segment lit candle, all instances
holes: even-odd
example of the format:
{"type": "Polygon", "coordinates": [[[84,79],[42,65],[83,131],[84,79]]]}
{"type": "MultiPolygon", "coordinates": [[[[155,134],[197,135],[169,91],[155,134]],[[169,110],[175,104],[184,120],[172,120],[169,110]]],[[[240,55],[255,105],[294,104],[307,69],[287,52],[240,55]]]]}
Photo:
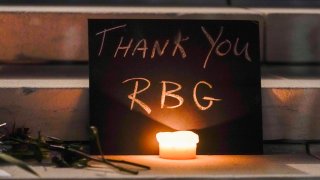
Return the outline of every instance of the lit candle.
{"type": "Polygon", "coordinates": [[[159,142],[159,154],[161,158],[170,159],[192,159],[196,158],[196,151],[197,143],[199,142],[199,138],[198,135],[191,131],[177,131],[175,132],[161,132],[157,133],[156,137],[158,142],[159,142]]]}

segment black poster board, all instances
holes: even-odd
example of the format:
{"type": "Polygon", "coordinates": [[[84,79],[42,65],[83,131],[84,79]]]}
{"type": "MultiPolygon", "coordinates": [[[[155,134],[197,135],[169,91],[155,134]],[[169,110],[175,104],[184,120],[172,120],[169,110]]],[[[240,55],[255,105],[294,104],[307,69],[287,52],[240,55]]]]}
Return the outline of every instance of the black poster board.
{"type": "Polygon", "coordinates": [[[156,133],[162,131],[191,130],[199,135],[198,154],[262,154],[261,88],[260,78],[259,29],[258,21],[232,20],[123,20],[89,20],[90,93],[90,114],[91,124],[97,126],[99,130],[104,153],[109,154],[158,154],[158,144],[155,137],[156,133]]]}

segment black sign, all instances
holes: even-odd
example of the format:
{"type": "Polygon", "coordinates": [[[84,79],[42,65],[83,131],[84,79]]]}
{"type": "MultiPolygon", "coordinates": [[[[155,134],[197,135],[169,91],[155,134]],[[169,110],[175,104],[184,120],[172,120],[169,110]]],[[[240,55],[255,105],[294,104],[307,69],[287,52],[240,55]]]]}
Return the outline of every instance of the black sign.
{"type": "Polygon", "coordinates": [[[89,20],[90,89],[90,112],[91,124],[97,126],[99,130],[104,152],[108,154],[158,154],[158,144],[156,140],[156,133],[164,131],[191,130],[199,135],[198,154],[262,154],[261,92],[259,56],[259,24],[255,21],[231,20],[117,20],[89,20]]]}

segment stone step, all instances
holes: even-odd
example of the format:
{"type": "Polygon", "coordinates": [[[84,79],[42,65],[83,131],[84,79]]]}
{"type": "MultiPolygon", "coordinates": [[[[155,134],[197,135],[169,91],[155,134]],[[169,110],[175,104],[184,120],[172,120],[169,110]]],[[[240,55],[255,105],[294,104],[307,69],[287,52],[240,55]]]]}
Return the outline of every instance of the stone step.
{"type": "Polygon", "coordinates": [[[266,62],[277,63],[320,63],[320,52],[319,48],[320,40],[319,36],[320,28],[318,24],[320,23],[320,9],[278,8],[226,8],[188,7],[179,8],[175,7],[117,7],[103,6],[98,7],[92,6],[89,7],[79,6],[74,7],[70,6],[0,6],[0,31],[2,35],[0,38],[0,63],[31,63],[35,64],[53,62],[87,62],[88,58],[87,37],[87,19],[92,18],[99,18],[116,19],[118,18],[145,19],[241,19],[256,20],[261,22],[261,45],[263,57],[266,62]]]}
{"type": "MultiPolygon", "coordinates": [[[[31,63],[35,64],[53,62],[88,62],[88,26],[87,28],[88,19],[147,19],[220,19],[251,20],[262,21],[262,17],[255,12],[242,8],[205,8],[187,7],[185,8],[171,7],[92,7],[76,6],[78,7],[58,6],[0,6],[0,32],[2,35],[0,38],[0,63],[31,63]]],[[[262,35],[262,23],[260,23],[261,27],[261,37],[262,35]]]]}
{"type": "MultiPolygon", "coordinates": [[[[87,140],[87,129],[89,122],[88,110],[89,106],[88,73],[88,66],[84,65],[62,66],[31,65],[25,66],[9,66],[0,66],[0,121],[11,124],[14,122],[19,126],[25,126],[30,128],[35,135],[40,130],[45,134],[62,138],[68,140],[87,140]]],[[[263,136],[265,140],[284,139],[303,140],[320,139],[320,132],[317,127],[320,127],[320,116],[317,111],[320,106],[320,66],[262,66],[262,80],[263,136]]]]}
{"type": "Polygon", "coordinates": [[[3,0],[0,2],[0,6],[2,4],[7,5],[5,4],[16,5],[25,5],[29,4],[36,5],[71,5],[75,6],[84,5],[95,5],[116,6],[202,6],[200,7],[207,6],[227,6],[227,0],[196,0],[198,1],[190,0],[177,1],[167,0],[156,1],[144,0],[125,1],[123,0],[110,0],[106,1],[102,0],[81,0],[73,1],[57,0],[53,1],[47,0],[34,0],[31,2],[27,0],[3,0]]]}
{"type": "MultiPolygon", "coordinates": [[[[297,64],[310,63],[320,63],[320,25],[320,8],[315,9],[275,8],[251,8],[252,11],[255,11],[264,17],[264,38],[264,53],[265,57],[264,58],[267,62],[274,63],[293,63],[297,64]]],[[[312,1],[315,3],[320,7],[320,1],[312,1]]],[[[274,3],[281,2],[279,1],[274,1],[274,3]]]]}
{"type": "Polygon", "coordinates": [[[255,0],[231,0],[231,5],[237,7],[274,7],[278,8],[281,7],[285,8],[292,7],[297,8],[306,7],[313,8],[320,7],[320,2],[316,0],[263,0],[259,1],[255,0]]]}
{"type": "Polygon", "coordinates": [[[110,0],[106,1],[100,0],[81,0],[73,1],[57,0],[53,1],[47,0],[33,0],[31,3],[27,0],[0,0],[0,5],[8,5],[6,4],[15,5],[26,5],[30,4],[35,5],[71,5],[75,6],[84,5],[90,5],[94,4],[94,5],[117,6],[174,6],[185,7],[187,6],[208,7],[210,6],[215,7],[219,6],[224,7],[230,6],[237,7],[314,7],[320,7],[320,2],[316,0],[265,0],[261,1],[253,0],[196,0],[198,1],[190,0],[177,1],[167,0],[156,1],[148,0],[137,0],[133,1],[125,0],[110,0]]]}

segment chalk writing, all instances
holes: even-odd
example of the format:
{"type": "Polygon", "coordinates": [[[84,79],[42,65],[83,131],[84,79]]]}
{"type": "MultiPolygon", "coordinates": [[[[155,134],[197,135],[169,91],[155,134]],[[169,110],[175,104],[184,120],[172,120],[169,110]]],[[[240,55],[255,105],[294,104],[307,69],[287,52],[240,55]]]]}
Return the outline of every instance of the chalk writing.
{"type": "MultiPolygon", "coordinates": [[[[182,44],[184,42],[190,39],[188,38],[190,37],[182,37],[182,35],[180,31],[179,30],[173,42],[169,41],[171,40],[166,40],[162,48],[161,48],[158,40],[153,41],[153,47],[151,52],[150,59],[154,59],[156,51],[160,57],[161,56],[165,53],[165,51],[170,42],[174,45],[171,56],[176,56],[176,55],[178,51],[180,55],[184,60],[187,56],[187,54],[185,49],[182,44]]],[[[121,49],[122,50],[125,51],[124,52],[122,56],[124,58],[126,57],[133,44],[133,42],[135,42],[133,38],[128,38],[130,39],[125,45],[125,40],[124,36],[121,36],[120,40],[116,49],[115,48],[114,56],[112,57],[116,58],[121,49]]],[[[149,48],[148,47],[148,40],[144,38],[137,40],[136,44],[131,52],[131,56],[135,56],[136,52],[140,50],[143,59],[145,59],[149,48]]],[[[106,43],[107,35],[106,37],[107,32],[125,27],[127,25],[120,25],[122,26],[117,26],[112,28],[106,29],[100,32],[96,33],[96,35],[98,35],[102,34],[102,38],[98,54],[98,56],[100,56],[104,47],[105,41],[106,43]]]]}
{"type": "Polygon", "coordinates": [[[161,108],[164,108],[165,104],[165,100],[166,96],[167,96],[177,99],[179,102],[180,103],[174,106],[166,106],[166,108],[171,108],[171,109],[181,106],[183,104],[184,100],[181,96],[174,94],[173,93],[178,91],[182,89],[182,86],[179,84],[174,82],[168,81],[163,81],[161,82],[162,84],[161,104],[161,108]],[[172,84],[177,86],[177,88],[172,90],[167,91],[167,84],[172,84]]]}
{"type": "Polygon", "coordinates": [[[239,40],[239,38],[237,38],[235,43],[234,54],[238,56],[239,56],[244,53],[245,53],[245,58],[249,61],[251,62],[252,61],[251,58],[248,53],[249,43],[247,42],[244,47],[240,52],[240,54],[237,49],[237,48],[239,40]]]}
{"type": "Polygon", "coordinates": [[[213,49],[214,49],[215,46],[222,33],[223,29],[223,27],[220,28],[219,34],[215,42],[209,33],[208,33],[204,27],[201,27],[201,28],[203,32],[207,38],[209,42],[211,45],[211,47],[206,57],[203,67],[205,70],[207,63],[208,59],[209,59],[213,49]]]}
{"type": "Polygon", "coordinates": [[[167,47],[169,43],[169,40],[166,40],[164,44],[162,50],[161,48],[158,40],[157,39],[154,43],[154,44],[151,55],[151,59],[153,59],[155,55],[156,50],[159,56],[162,56],[164,54],[165,50],[167,47]]]}
{"type": "Polygon", "coordinates": [[[182,45],[181,46],[181,42],[186,41],[190,38],[188,37],[182,38],[181,32],[179,31],[174,42],[175,46],[173,52],[172,51],[172,56],[175,56],[177,50],[179,49],[180,55],[181,53],[182,58],[186,58],[187,56],[186,52],[182,45]]]}
{"type": "MultiPolygon", "coordinates": [[[[244,54],[244,58],[251,63],[251,58],[249,54],[249,42],[246,42],[242,49],[238,47],[240,39],[239,37],[236,38],[234,44],[231,39],[222,39],[225,27],[221,26],[217,35],[213,37],[207,30],[205,27],[201,26],[201,31],[205,36],[210,45],[208,52],[203,64],[203,69],[206,69],[208,61],[213,59],[214,55],[222,57],[227,55],[231,53],[236,56],[240,56],[244,54]]],[[[165,53],[170,42],[173,44],[173,47],[171,55],[173,57],[179,53],[181,58],[183,59],[187,58],[187,49],[182,45],[190,39],[188,36],[183,37],[181,31],[179,30],[176,35],[172,43],[169,39],[166,39],[162,47],[162,49],[158,40],[153,41],[153,45],[151,49],[150,59],[154,59],[156,52],[161,57],[165,53]]],[[[125,43],[124,36],[121,36],[120,40],[116,49],[113,57],[116,58],[119,52],[123,51],[122,57],[125,58],[131,49],[131,56],[135,56],[137,54],[137,50],[141,52],[141,58],[144,59],[146,58],[148,51],[150,42],[144,38],[136,40],[130,37],[125,43]],[[135,46],[132,44],[135,43],[135,46]]],[[[111,31],[126,27],[126,24],[114,27],[106,29],[100,32],[96,33],[96,35],[102,34],[102,38],[101,43],[98,54],[100,56],[104,47],[105,42],[107,37],[106,34],[111,31]]]]}
{"type": "Polygon", "coordinates": [[[108,29],[104,29],[103,31],[96,33],[96,35],[100,35],[100,34],[104,35],[102,37],[102,39],[98,55],[100,56],[103,49],[104,44],[106,36],[106,33],[110,31],[118,29],[123,28],[127,25],[125,24],[123,25],[122,25],[114,27],[108,29]]]}
{"type": "Polygon", "coordinates": [[[145,58],[147,50],[148,49],[146,39],[141,39],[137,44],[134,49],[132,53],[132,55],[133,57],[136,51],[141,51],[142,53],[142,57],[145,58]],[[141,46],[143,47],[140,47],[141,46]]]}
{"type": "MultiPolygon", "coordinates": [[[[174,93],[179,91],[182,89],[182,85],[176,82],[168,81],[161,81],[162,85],[161,100],[161,109],[165,108],[172,109],[177,108],[183,105],[184,101],[183,97],[179,95],[174,93]],[[175,99],[179,101],[177,105],[167,106],[165,105],[166,97],[170,97],[175,99]],[[177,88],[171,90],[167,90],[167,84],[175,85],[177,88]]],[[[151,108],[144,102],[136,97],[138,93],[139,94],[145,91],[150,87],[151,83],[152,82],[145,78],[131,78],[121,82],[124,83],[135,80],[135,84],[133,92],[127,96],[131,101],[130,111],[131,110],[132,110],[134,106],[135,102],[136,103],[149,114],[152,112],[151,108]],[[138,91],[139,85],[139,81],[143,81],[147,83],[147,86],[139,90],[138,91]]],[[[199,85],[203,84],[207,86],[211,89],[212,89],[212,85],[205,81],[200,81],[194,86],[193,91],[193,99],[197,107],[202,111],[207,110],[213,105],[213,101],[222,101],[222,99],[213,98],[213,97],[204,96],[202,99],[210,102],[207,106],[203,106],[199,103],[197,95],[197,90],[199,85]]]]}
{"type": "Polygon", "coordinates": [[[128,95],[128,97],[131,101],[132,99],[130,108],[132,111],[135,102],[139,105],[149,114],[151,113],[151,109],[146,104],[140,100],[136,98],[137,94],[141,93],[149,88],[151,83],[150,82],[148,79],[142,78],[132,78],[128,79],[122,82],[123,83],[124,83],[135,80],[135,84],[133,93],[128,95]],[[142,80],[146,82],[147,84],[147,86],[140,90],[138,90],[138,80],[142,80]]]}
{"type": "MultiPolygon", "coordinates": [[[[221,42],[219,41],[223,33],[224,29],[224,27],[220,27],[220,29],[218,35],[214,40],[208,31],[207,31],[205,27],[202,26],[201,29],[204,34],[209,42],[211,46],[209,51],[204,62],[203,67],[205,69],[207,65],[207,63],[211,56],[213,50],[215,49],[215,54],[219,56],[223,56],[227,55],[230,51],[232,47],[232,43],[229,39],[225,39],[225,40],[221,42]],[[226,50],[223,52],[222,48],[223,46],[227,46],[226,50]]],[[[243,49],[239,53],[237,49],[238,47],[239,38],[237,38],[234,46],[233,47],[233,51],[234,55],[239,56],[244,53],[245,53],[245,59],[249,61],[251,61],[251,59],[248,52],[249,45],[248,41],[245,45],[243,49]]]]}
{"type": "Polygon", "coordinates": [[[218,99],[211,97],[210,97],[205,96],[201,99],[209,101],[209,104],[206,106],[204,106],[200,105],[200,104],[197,98],[197,89],[200,84],[204,84],[208,86],[211,90],[212,89],[212,85],[204,81],[201,81],[197,83],[194,88],[193,93],[193,98],[196,105],[200,110],[206,110],[210,108],[213,104],[213,101],[220,101],[223,99],[218,99]]]}
{"type": "Polygon", "coordinates": [[[127,46],[122,46],[123,38],[122,36],[120,40],[120,41],[116,50],[113,57],[115,58],[116,57],[119,50],[125,50],[125,54],[124,52],[123,57],[125,58],[128,52],[129,48],[130,48],[133,41],[133,39],[131,38],[127,46]]]}

